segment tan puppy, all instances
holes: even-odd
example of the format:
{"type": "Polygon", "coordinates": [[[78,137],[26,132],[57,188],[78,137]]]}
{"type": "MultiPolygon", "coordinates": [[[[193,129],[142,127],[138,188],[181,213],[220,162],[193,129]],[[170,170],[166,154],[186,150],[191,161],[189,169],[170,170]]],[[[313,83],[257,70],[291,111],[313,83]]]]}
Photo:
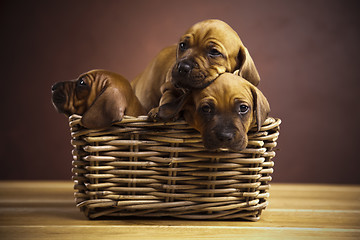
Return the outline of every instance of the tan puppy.
{"type": "Polygon", "coordinates": [[[240,39],[238,35],[229,25],[222,21],[218,20],[205,20],[194,25],[181,37],[178,44],[164,49],[159,54],[147,67],[144,72],[132,81],[132,85],[138,98],[147,111],[154,109],[148,114],[152,118],[162,120],[168,120],[173,118],[179,104],[183,101],[182,97],[186,91],[194,89],[200,89],[205,87],[211,83],[220,74],[226,72],[233,72],[238,69],[241,76],[256,86],[259,82],[260,78],[253,61],[248,51],[240,39]],[[165,104],[171,104],[165,111],[155,107],[164,105],[165,104]]]}
{"type": "Polygon", "coordinates": [[[77,80],[61,82],[56,83],[52,87],[52,101],[56,109],[61,113],[63,113],[68,116],[72,114],[76,114],[83,115],[81,121],[84,126],[88,128],[99,128],[111,126],[111,123],[122,120],[124,114],[137,117],[137,116],[146,114],[146,113],[133,91],[129,82],[123,77],[115,73],[103,70],[93,70],[82,74],[81,74],[77,80]]]}
{"type": "Polygon", "coordinates": [[[217,78],[211,85],[203,89],[193,90],[183,108],[183,112],[185,119],[190,125],[201,133],[204,145],[207,149],[213,149],[226,148],[238,151],[246,148],[248,141],[247,134],[250,128],[257,126],[258,131],[269,114],[270,108],[268,101],[259,89],[243,78],[237,75],[229,73],[224,73],[217,78]]]}

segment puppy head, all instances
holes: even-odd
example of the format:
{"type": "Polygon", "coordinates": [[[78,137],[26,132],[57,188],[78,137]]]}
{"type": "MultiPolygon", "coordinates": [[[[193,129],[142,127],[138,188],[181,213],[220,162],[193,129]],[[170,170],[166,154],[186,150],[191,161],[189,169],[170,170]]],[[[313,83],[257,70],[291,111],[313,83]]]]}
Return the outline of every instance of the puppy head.
{"type": "Polygon", "coordinates": [[[213,19],[200,22],[192,26],[180,39],[177,50],[177,59],[172,71],[172,82],[176,87],[191,89],[201,89],[208,85],[222,73],[227,72],[233,72],[239,69],[239,75],[255,85],[258,85],[260,78],[253,61],[248,51],[242,43],[238,35],[229,25],[222,21],[213,19]]]}
{"type": "Polygon", "coordinates": [[[268,102],[264,95],[254,86],[246,80],[236,75],[228,73],[224,73],[217,78],[211,85],[201,90],[197,90],[193,91],[189,100],[184,107],[184,116],[187,122],[201,133],[204,145],[208,149],[213,149],[226,148],[238,151],[243,150],[247,145],[248,141],[247,134],[250,128],[257,125],[259,130],[270,111],[270,107],[268,102]]]}
{"type": "Polygon", "coordinates": [[[121,76],[104,70],[93,70],[80,75],[78,79],[70,81],[58,82],[52,86],[52,101],[56,109],[67,116],[74,114],[82,115],[82,123],[85,127],[92,128],[108,127],[112,122],[121,120],[128,104],[126,95],[129,90],[131,93],[131,87],[128,81],[121,76]]]}

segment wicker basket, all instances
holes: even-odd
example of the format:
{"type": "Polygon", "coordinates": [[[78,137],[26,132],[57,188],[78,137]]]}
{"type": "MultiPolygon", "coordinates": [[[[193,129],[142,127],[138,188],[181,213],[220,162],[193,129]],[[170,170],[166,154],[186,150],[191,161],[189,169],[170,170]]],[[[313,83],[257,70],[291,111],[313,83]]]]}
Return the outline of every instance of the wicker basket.
{"type": "Polygon", "coordinates": [[[76,203],[88,218],[136,216],[145,217],[172,217],[188,219],[243,219],[255,221],[260,219],[261,211],[267,207],[268,190],[274,163],[272,159],[275,155],[274,149],[279,133],[280,120],[272,118],[267,119],[258,133],[254,128],[249,133],[249,142],[247,148],[241,152],[219,151],[208,151],[203,147],[200,134],[182,121],[167,123],[155,123],[147,121],[146,117],[133,118],[129,117],[107,129],[99,130],[86,129],[80,125],[81,116],[74,115],[69,118],[72,136],[73,154],[73,175],[76,203]]]}

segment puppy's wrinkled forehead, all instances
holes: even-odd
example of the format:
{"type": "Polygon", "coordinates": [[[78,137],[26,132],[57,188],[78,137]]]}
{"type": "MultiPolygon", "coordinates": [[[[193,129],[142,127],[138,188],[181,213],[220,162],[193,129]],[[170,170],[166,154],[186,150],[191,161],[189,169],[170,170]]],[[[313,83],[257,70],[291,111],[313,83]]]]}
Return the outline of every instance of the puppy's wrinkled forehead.
{"type": "Polygon", "coordinates": [[[253,97],[251,89],[251,84],[246,80],[238,76],[231,73],[224,73],[218,77],[215,81],[206,88],[201,90],[194,94],[195,101],[197,104],[201,104],[204,102],[212,102],[220,109],[231,109],[235,101],[245,102],[253,106],[253,97]]]}
{"type": "Polygon", "coordinates": [[[97,70],[94,70],[87,72],[79,76],[79,79],[81,79],[89,86],[95,91],[101,91],[107,85],[109,77],[106,71],[97,70]]]}
{"type": "Polygon", "coordinates": [[[236,32],[226,23],[220,20],[214,20],[208,20],[200,22],[194,25],[189,29],[187,31],[184,36],[182,40],[186,39],[193,42],[194,44],[199,43],[203,43],[212,41],[215,43],[222,44],[227,49],[233,49],[238,51],[241,42],[240,38],[236,32]]]}

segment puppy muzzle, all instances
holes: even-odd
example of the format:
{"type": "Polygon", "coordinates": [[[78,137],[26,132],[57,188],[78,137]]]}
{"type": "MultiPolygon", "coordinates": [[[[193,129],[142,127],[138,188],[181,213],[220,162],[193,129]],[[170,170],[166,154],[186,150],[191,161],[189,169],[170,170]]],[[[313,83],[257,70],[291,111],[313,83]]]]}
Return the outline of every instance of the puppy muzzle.
{"type": "Polygon", "coordinates": [[[223,142],[224,144],[229,143],[232,141],[233,141],[235,133],[232,131],[220,131],[222,132],[217,132],[215,135],[219,142],[223,142]]]}
{"type": "Polygon", "coordinates": [[[177,67],[177,69],[179,76],[184,77],[188,77],[188,76],[193,68],[193,66],[186,62],[180,62],[177,67]]]}
{"type": "Polygon", "coordinates": [[[204,144],[205,148],[212,150],[215,150],[224,148],[236,151],[240,151],[246,148],[247,144],[247,136],[245,135],[239,134],[239,130],[235,128],[228,128],[224,127],[226,128],[219,128],[208,131],[204,134],[203,139],[204,144]]]}
{"type": "Polygon", "coordinates": [[[204,74],[204,72],[200,70],[198,65],[195,61],[189,60],[182,60],[177,63],[174,67],[172,71],[172,82],[174,86],[178,88],[189,89],[201,89],[205,87],[205,82],[206,74],[204,74]]]}
{"type": "Polygon", "coordinates": [[[51,88],[52,92],[52,100],[54,104],[60,104],[65,102],[66,101],[66,97],[63,91],[61,91],[61,89],[63,85],[61,82],[57,82],[59,83],[55,83],[51,88]]]}
{"type": "Polygon", "coordinates": [[[51,88],[52,92],[52,102],[54,106],[59,113],[62,113],[67,114],[64,108],[65,103],[66,105],[67,100],[67,96],[65,92],[64,91],[62,82],[57,82],[59,83],[55,83],[51,88]]]}

